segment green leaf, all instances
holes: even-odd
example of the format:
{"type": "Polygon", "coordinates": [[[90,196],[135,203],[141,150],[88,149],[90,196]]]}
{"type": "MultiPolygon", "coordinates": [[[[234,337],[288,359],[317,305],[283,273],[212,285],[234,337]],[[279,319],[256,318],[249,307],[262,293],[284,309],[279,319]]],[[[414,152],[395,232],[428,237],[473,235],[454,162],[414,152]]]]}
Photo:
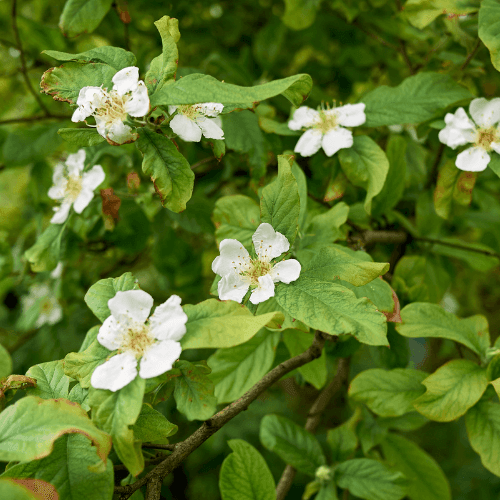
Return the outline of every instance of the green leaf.
{"type": "Polygon", "coordinates": [[[54,444],[54,449],[49,456],[41,459],[15,465],[6,470],[1,477],[25,478],[41,479],[53,485],[57,490],[60,499],[71,500],[83,499],[88,500],[98,500],[111,499],[113,495],[114,482],[113,464],[109,459],[105,465],[97,455],[96,451],[87,438],[77,434],[61,436],[54,444]]]}
{"type": "Polygon", "coordinates": [[[305,270],[301,272],[301,277],[313,278],[326,281],[343,280],[357,287],[369,283],[385,273],[389,270],[389,263],[382,263],[366,262],[349,256],[333,247],[322,248],[308,264],[305,270]]]}
{"type": "Polygon", "coordinates": [[[222,124],[224,132],[224,138],[227,148],[242,154],[247,154],[252,178],[259,179],[265,175],[268,158],[264,136],[259,126],[259,121],[257,115],[247,110],[222,115],[222,124]]]}
{"type": "Polygon", "coordinates": [[[95,339],[85,350],[77,353],[71,353],[67,354],[64,360],[64,371],[66,375],[74,379],[78,380],[82,388],[89,388],[92,374],[96,368],[105,362],[111,353],[109,350],[104,347],[95,339]]]}
{"type": "MultiPolygon", "coordinates": [[[[306,381],[313,385],[316,389],[320,389],[325,385],[327,377],[326,354],[324,350],[323,350],[320,357],[309,363],[298,368],[299,373],[303,376],[306,381]]],[[[314,338],[314,334],[303,332],[299,330],[285,330],[283,333],[283,340],[289,352],[291,357],[297,356],[307,350],[312,345],[314,338]]]]}
{"type": "Polygon", "coordinates": [[[500,404],[483,400],[471,408],[466,414],[465,421],[470,444],[474,451],[480,455],[483,466],[495,475],[500,476],[500,404]]]}
{"type": "Polygon", "coordinates": [[[55,400],[50,399],[46,400],[31,396],[26,396],[4,410],[0,415],[0,461],[20,461],[27,462],[45,457],[52,452],[54,441],[62,435],[70,433],[80,433],[92,441],[100,458],[105,462],[111,447],[111,441],[108,435],[95,427],[83,409],[76,404],[63,399],[55,400]]]}
{"type": "Polygon", "coordinates": [[[387,313],[393,313],[396,305],[392,289],[389,284],[380,277],[380,278],[373,280],[365,285],[355,286],[343,280],[339,283],[353,291],[357,298],[366,297],[375,305],[380,312],[387,313]]]}
{"type": "Polygon", "coordinates": [[[119,47],[107,46],[99,46],[82,53],[74,54],[50,50],[44,50],[43,53],[59,61],[86,63],[104,63],[114,68],[118,71],[124,68],[136,65],[136,58],[133,53],[119,47]]]}
{"type": "Polygon", "coordinates": [[[389,433],[386,438],[382,441],[381,446],[386,459],[392,466],[404,474],[410,481],[408,492],[408,496],[413,500],[451,500],[451,490],[447,479],[444,473],[435,459],[411,441],[399,435],[389,433]]]}
{"type": "Polygon", "coordinates": [[[332,482],[321,484],[318,494],[315,498],[315,500],[338,500],[337,489],[336,484],[332,482]]]}
{"type": "Polygon", "coordinates": [[[353,455],[358,446],[358,438],[355,431],[357,421],[351,422],[349,421],[333,429],[329,429],[327,433],[327,441],[331,451],[331,458],[332,462],[343,462],[353,455]]]}
{"type": "Polygon", "coordinates": [[[261,215],[261,222],[271,224],[276,231],[284,235],[292,246],[294,242],[298,227],[298,221],[300,209],[300,202],[297,183],[291,169],[293,161],[293,156],[278,155],[278,174],[277,178],[263,189],[262,194],[260,207],[261,215]]]}
{"type": "Polygon", "coordinates": [[[367,119],[365,125],[369,127],[376,127],[384,125],[409,124],[417,124],[431,119],[439,115],[448,107],[460,103],[473,97],[469,90],[455,82],[451,75],[429,72],[421,72],[405,79],[401,84],[396,87],[380,86],[364,96],[362,100],[366,106],[365,111],[367,119]]]}
{"type": "Polygon", "coordinates": [[[453,17],[466,14],[477,11],[477,3],[473,0],[408,0],[405,4],[404,15],[412,25],[419,29],[423,29],[435,20],[439,16],[444,14],[453,17]]]}
{"type": "Polygon", "coordinates": [[[12,361],[11,357],[8,351],[0,343],[0,379],[6,377],[12,373],[12,367],[13,369],[12,361]]]}
{"type": "Polygon", "coordinates": [[[353,147],[339,150],[339,160],[343,171],[351,183],[366,190],[367,194],[364,205],[366,213],[371,213],[372,199],[381,192],[389,170],[389,162],[385,153],[369,136],[354,136],[353,147]]]}
{"type": "Polygon", "coordinates": [[[175,379],[174,397],[176,401],[178,411],[184,414],[188,420],[207,420],[216,412],[217,400],[214,394],[214,384],[208,375],[210,369],[203,365],[195,364],[182,360],[176,362],[175,367],[180,369],[182,375],[175,379]]]}
{"type": "Polygon", "coordinates": [[[144,403],[138,418],[133,427],[133,430],[135,438],[143,442],[149,442],[156,443],[161,441],[176,433],[178,429],[178,426],[168,421],[166,417],[161,413],[148,404],[144,403]]]}
{"type": "Polygon", "coordinates": [[[180,38],[180,33],[178,27],[178,20],[168,16],[164,16],[154,23],[159,32],[162,39],[162,54],[151,61],[150,68],[145,77],[145,81],[150,97],[156,91],[160,89],[166,84],[174,80],[176,75],[178,61],[179,57],[177,43],[180,38]]]}
{"type": "Polygon", "coordinates": [[[244,343],[255,335],[260,329],[273,320],[283,322],[283,314],[277,311],[255,316],[244,306],[233,301],[219,301],[215,299],[209,299],[195,305],[187,305],[183,308],[188,317],[187,331],[180,341],[183,349],[204,348],[223,348],[232,347],[244,343]]]}
{"type": "Polygon", "coordinates": [[[427,373],[411,369],[397,369],[388,371],[381,369],[372,369],[363,371],[353,379],[349,387],[349,397],[356,401],[363,402],[375,413],[383,417],[387,417],[400,416],[406,413],[414,411],[413,403],[415,399],[423,394],[425,389],[421,382],[427,377],[427,373]]]}
{"type": "Polygon", "coordinates": [[[439,216],[445,219],[449,217],[452,206],[453,198],[456,182],[461,171],[455,166],[455,162],[453,160],[449,160],[443,164],[439,171],[436,187],[434,194],[434,204],[436,212],[439,216]]]}
{"type": "Polygon", "coordinates": [[[282,22],[288,27],[294,30],[300,30],[305,29],[312,25],[314,22],[318,8],[320,4],[320,0],[285,0],[285,11],[282,18],[282,22]]]}
{"type": "Polygon", "coordinates": [[[408,483],[404,475],[390,469],[384,464],[375,460],[363,458],[346,461],[338,465],[335,471],[335,478],[337,483],[341,488],[348,489],[354,496],[368,500],[399,500],[407,494],[408,483]]]}
{"type": "Polygon", "coordinates": [[[499,26],[500,4],[495,0],[482,0],[479,10],[478,25],[478,36],[488,49],[490,52],[491,60],[492,64],[497,71],[500,71],[500,43],[499,26]]]}
{"type": "Polygon", "coordinates": [[[345,240],[345,232],[339,228],[348,220],[349,208],[344,202],[339,202],[325,212],[314,216],[304,232],[303,236],[300,243],[300,248],[311,250],[318,250],[330,245],[340,239],[345,240]]]}
{"type": "Polygon", "coordinates": [[[407,141],[402,137],[395,135],[391,135],[387,143],[386,152],[389,163],[389,168],[385,182],[383,187],[379,194],[374,198],[373,203],[372,213],[375,217],[387,212],[396,206],[401,199],[403,195],[405,187],[406,169],[407,171],[406,158],[407,141]]]}
{"type": "Polygon", "coordinates": [[[448,422],[456,419],[463,415],[468,409],[477,403],[485,391],[489,383],[486,370],[475,363],[465,359],[451,360],[421,382],[427,388],[425,393],[413,402],[415,409],[429,419],[441,422],[448,422]]]}
{"type": "Polygon", "coordinates": [[[144,459],[141,448],[141,443],[135,439],[132,427],[136,422],[141,411],[145,386],[145,380],[138,376],[134,380],[117,392],[91,388],[89,394],[89,404],[92,409],[92,419],[95,424],[111,435],[114,449],[118,456],[133,476],[137,476],[144,469],[144,459]]]}
{"type": "Polygon", "coordinates": [[[266,448],[275,453],[288,464],[291,465],[299,471],[314,477],[317,467],[327,464],[324,456],[320,445],[316,438],[310,433],[287,418],[277,415],[266,415],[261,419],[260,434],[260,438],[261,442],[266,448]]]}
{"type": "Polygon", "coordinates": [[[91,33],[98,27],[104,17],[112,6],[112,0],[66,0],[59,22],[59,26],[64,35],[68,37],[75,37],[84,33],[91,33]]]}
{"type": "Polygon", "coordinates": [[[190,74],[155,92],[151,99],[151,106],[168,105],[196,104],[202,102],[216,102],[234,108],[252,108],[258,102],[281,94],[289,100],[293,105],[298,106],[306,99],[312,87],[312,78],[306,74],[300,74],[262,84],[252,87],[243,87],[222,82],[209,75],[197,74],[190,74]]]}
{"type": "Polygon", "coordinates": [[[25,251],[24,256],[30,263],[33,272],[41,272],[53,270],[57,265],[59,261],[60,251],[62,236],[65,228],[65,224],[50,224],[37,240],[35,244],[27,250],[25,251]]]}
{"type": "Polygon", "coordinates": [[[459,319],[453,314],[446,311],[440,306],[436,304],[422,303],[415,302],[404,307],[401,312],[402,323],[397,325],[396,328],[401,335],[412,338],[427,337],[436,337],[449,339],[461,343],[480,356],[484,356],[490,344],[489,329],[487,320],[484,316],[478,315],[463,319],[459,319]]]}
{"type": "Polygon", "coordinates": [[[36,379],[36,388],[27,389],[27,393],[32,396],[36,396],[45,399],[53,399],[64,398],[68,399],[69,391],[69,386],[71,379],[65,375],[63,368],[63,362],[60,360],[40,364],[33,366],[26,372],[26,376],[36,379]]]}
{"type": "Polygon", "coordinates": [[[294,318],[298,319],[312,328],[321,330],[332,335],[351,334],[361,342],[371,345],[388,345],[386,335],[387,325],[385,316],[376,310],[375,306],[367,299],[357,299],[353,292],[340,285],[307,277],[302,275],[299,279],[289,284],[281,284],[277,286],[275,298],[279,305],[294,318]]]}
{"type": "Polygon", "coordinates": [[[3,498],[11,500],[38,500],[41,498],[25,486],[20,484],[16,480],[2,479],[0,477],[0,498],[3,498]]]}
{"type": "Polygon", "coordinates": [[[240,195],[233,195],[231,196],[225,196],[217,200],[213,214],[213,222],[216,228],[215,236],[218,243],[224,239],[235,239],[248,249],[253,245],[252,240],[252,236],[259,225],[260,217],[260,212],[259,205],[252,199],[246,196],[240,195]]]}
{"type": "Polygon", "coordinates": [[[54,100],[65,101],[76,105],[78,96],[81,89],[86,86],[102,86],[110,90],[113,86],[112,79],[116,73],[116,69],[106,64],[102,63],[83,64],[74,62],[69,62],[61,66],[49,69],[42,76],[40,84],[42,92],[53,96],[54,100]]]}
{"type": "Polygon", "coordinates": [[[180,212],[185,210],[187,201],[191,198],[194,184],[194,174],[189,164],[170,139],[149,129],[142,128],[136,145],[143,155],[142,171],[151,178],[163,205],[174,212],[180,212]]]}
{"type": "Polygon", "coordinates": [[[215,384],[215,395],[219,404],[232,402],[239,398],[265,375],[271,369],[275,356],[275,351],[280,339],[280,332],[271,332],[264,328],[246,342],[234,347],[218,350],[208,358],[207,362],[212,371],[209,377],[215,384]]]}
{"type": "MultiPolygon", "coordinates": [[[[292,173],[296,180],[297,184],[300,203],[298,222],[299,230],[303,230],[304,229],[307,213],[307,202],[308,198],[307,191],[307,179],[303,171],[296,161],[293,161],[292,166],[292,173]]],[[[286,154],[292,153],[288,151],[284,153],[286,154]]]]}
{"type": "Polygon", "coordinates": [[[127,272],[117,278],[109,278],[100,280],[89,288],[84,298],[87,305],[102,323],[111,313],[108,306],[108,301],[115,296],[117,291],[124,291],[138,289],[137,281],[131,272],[127,272]]]}
{"type": "Polygon", "coordinates": [[[233,451],[222,463],[219,480],[219,486],[223,500],[275,500],[276,498],[274,479],[265,461],[259,452],[251,445],[240,439],[232,439],[227,442],[233,451]]]}
{"type": "Polygon", "coordinates": [[[96,129],[90,128],[63,128],[58,130],[58,134],[66,141],[72,144],[82,147],[87,147],[96,145],[105,141],[106,139],[97,133],[96,129]]]}

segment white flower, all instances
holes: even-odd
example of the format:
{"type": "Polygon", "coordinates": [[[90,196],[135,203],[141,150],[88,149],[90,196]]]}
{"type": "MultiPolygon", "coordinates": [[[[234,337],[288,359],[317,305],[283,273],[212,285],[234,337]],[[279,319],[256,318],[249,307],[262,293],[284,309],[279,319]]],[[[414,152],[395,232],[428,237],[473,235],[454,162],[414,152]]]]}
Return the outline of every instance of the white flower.
{"type": "Polygon", "coordinates": [[[340,107],[315,110],[306,106],[299,107],[295,112],[292,119],[288,123],[290,130],[296,130],[307,129],[297,143],[294,151],[304,156],[312,156],[322,147],[327,156],[332,156],[339,150],[343,148],[350,148],[353,144],[353,139],[352,132],[343,127],[353,127],[362,125],[367,120],[364,112],[365,104],[359,103],[357,104],[348,104],[340,107]]]}
{"type": "Polygon", "coordinates": [[[458,108],[454,114],[447,113],[445,117],[446,127],[439,132],[439,140],[453,149],[469,143],[475,144],[457,155],[455,164],[460,170],[476,172],[485,170],[490,160],[489,152],[493,150],[500,155],[500,130],[498,126],[500,119],[500,98],[496,98],[489,101],[484,98],[477,98],[470,103],[469,112],[473,120],[470,119],[463,108],[458,108]]]}
{"type": "Polygon", "coordinates": [[[142,80],[139,80],[139,71],[137,67],[127,67],[117,72],[112,79],[114,86],[111,90],[91,86],[83,87],[80,91],[77,101],[78,107],[74,112],[72,118],[73,123],[83,121],[89,116],[94,116],[98,133],[111,144],[118,145],[137,140],[137,133],[133,132],[131,127],[124,123],[128,115],[135,117],[142,117],[149,111],[150,103],[147,88],[142,80]]]}
{"type": "Polygon", "coordinates": [[[85,158],[86,154],[84,149],[80,149],[77,153],[69,155],[65,163],[60,163],[55,166],[53,177],[53,185],[48,192],[48,196],[52,199],[60,201],[60,206],[54,208],[55,213],[51,219],[51,223],[60,224],[66,221],[71,207],[79,214],[88,206],[94,195],[94,189],[104,181],[105,175],[101,165],[94,165],[91,170],[83,173],[85,158]]]}
{"type": "Polygon", "coordinates": [[[290,244],[284,235],[275,231],[269,223],[261,223],[252,237],[257,257],[253,260],[247,251],[239,241],[232,239],[225,239],[221,241],[219,249],[221,254],[213,260],[212,271],[222,277],[218,284],[218,295],[221,300],[233,300],[240,303],[251,286],[253,290],[249,300],[255,305],[274,296],[274,283],[282,282],[287,284],[298,279],[301,269],[300,263],[294,259],[286,260],[273,264],[271,260],[278,257],[289,249],[290,244]]]}
{"type": "Polygon", "coordinates": [[[170,114],[178,112],[170,122],[171,129],[182,139],[189,142],[200,142],[202,135],[209,139],[224,139],[224,133],[221,127],[221,120],[219,116],[223,109],[223,104],[210,102],[192,105],[174,106],[167,106],[170,114]]]}
{"type": "Polygon", "coordinates": [[[332,477],[331,469],[327,466],[323,465],[316,469],[315,476],[318,481],[322,483],[330,481],[332,477]]]}
{"type": "Polygon", "coordinates": [[[40,328],[43,324],[48,324],[52,325],[57,323],[61,320],[63,315],[61,306],[51,291],[47,284],[34,284],[30,287],[29,294],[21,298],[23,313],[25,313],[30,309],[37,304],[38,313],[38,317],[34,325],[35,328],[40,328]]]}
{"type": "Polygon", "coordinates": [[[156,308],[152,316],[149,316],[153,303],[153,298],[147,293],[141,290],[131,290],[127,291],[118,291],[114,297],[107,302],[111,313],[100,328],[97,338],[100,344],[112,351],[118,350],[117,354],[95,369],[91,378],[91,384],[94,388],[110,390],[114,392],[124,387],[137,377],[137,365],[139,361],[139,376],[145,379],[155,377],[171,369],[173,364],[179,357],[182,349],[179,341],[186,332],[187,316],[180,306],[181,298],[176,295],[171,296],[166,302],[156,308]]]}

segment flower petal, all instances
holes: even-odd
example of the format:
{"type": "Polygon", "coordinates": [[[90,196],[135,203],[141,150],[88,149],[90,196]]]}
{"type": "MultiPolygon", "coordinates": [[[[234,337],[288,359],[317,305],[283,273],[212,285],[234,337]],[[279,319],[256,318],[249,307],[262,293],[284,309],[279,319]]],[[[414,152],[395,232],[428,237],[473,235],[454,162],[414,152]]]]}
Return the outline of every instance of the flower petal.
{"type": "Polygon", "coordinates": [[[126,112],[130,115],[136,117],[141,117],[147,114],[149,110],[150,104],[147,88],[143,81],[139,81],[138,85],[136,90],[132,91],[131,98],[126,102],[124,107],[126,112]]]}
{"type": "Polygon", "coordinates": [[[91,377],[91,385],[95,388],[109,390],[113,392],[123,388],[135,379],[137,375],[137,361],[134,355],[127,353],[123,353],[114,356],[104,363],[95,369],[91,377]]]}
{"type": "Polygon", "coordinates": [[[288,250],[290,246],[288,239],[282,234],[274,230],[274,229],[269,223],[261,223],[253,235],[252,240],[254,244],[255,251],[261,260],[270,261],[270,260],[279,256],[288,250]]]}
{"type": "Polygon", "coordinates": [[[181,298],[176,295],[172,295],[168,300],[156,308],[149,321],[150,327],[150,332],[157,340],[172,340],[177,341],[181,339],[186,332],[186,323],[188,318],[181,306],[181,298]]]}
{"type": "Polygon", "coordinates": [[[114,85],[112,89],[117,91],[119,95],[123,95],[129,92],[134,91],[137,89],[139,78],[139,69],[136,67],[127,67],[117,72],[112,79],[114,85]]]}
{"type": "Polygon", "coordinates": [[[298,279],[301,271],[301,266],[299,262],[294,259],[288,259],[290,260],[282,261],[273,266],[269,274],[270,274],[274,282],[282,282],[287,284],[298,279]]]}
{"type": "Polygon", "coordinates": [[[445,119],[446,127],[439,132],[438,136],[440,141],[453,149],[459,146],[472,142],[474,142],[476,134],[476,128],[474,124],[467,115],[463,108],[458,108],[454,114],[448,113],[446,114],[445,119]]]}
{"type": "Polygon", "coordinates": [[[251,294],[249,299],[252,304],[257,304],[269,299],[274,296],[275,292],[275,288],[273,280],[269,273],[258,278],[259,286],[253,290],[251,294]]]}
{"type": "Polygon", "coordinates": [[[54,210],[55,212],[50,221],[51,223],[55,224],[59,224],[63,223],[67,220],[71,206],[71,202],[63,202],[59,207],[55,207],[54,210]]]}
{"type": "Polygon", "coordinates": [[[181,114],[177,114],[170,122],[170,126],[174,133],[175,133],[182,139],[187,142],[200,142],[202,135],[202,131],[200,127],[192,120],[181,114]]]}
{"type": "MultiPolygon", "coordinates": [[[[118,144],[123,144],[131,141],[137,139],[137,133],[133,132],[131,127],[124,124],[121,120],[117,119],[110,124],[106,124],[107,130],[107,138],[118,144]]],[[[99,124],[97,128],[99,134],[99,124]]]]}
{"type": "Polygon", "coordinates": [[[165,340],[152,344],[145,352],[140,362],[139,376],[145,379],[158,376],[171,369],[173,364],[180,356],[182,349],[180,343],[173,340],[165,340]]]}
{"type": "Polygon", "coordinates": [[[352,127],[359,126],[365,123],[366,119],[365,110],[365,103],[358,103],[356,104],[347,104],[340,107],[334,108],[339,124],[348,127],[352,127]]]}
{"type": "Polygon", "coordinates": [[[245,281],[236,273],[232,273],[225,276],[219,281],[218,286],[218,295],[220,300],[233,300],[237,302],[241,303],[243,298],[247,292],[249,288],[249,284],[245,281]]]}
{"type": "Polygon", "coordinates": [[[212,271],[222,277],[228,275],[236,273],[238,274],[242,271],[247,269],[248,263],[250,259],[249,253],[241,243],[234,239],[223,239],[219,246],[220,256],[215,258],[212,264],[212,271]]]}
{"type": "Polygon", "coordinates": [[[496,124],[500,121],[500,98],[495,98],[489,101],[484,98],[478,98],[471,101],[469,108],[469,112],[476,123],[483,128],[489,128],[496,124]]]}
{"type": "Polygon", "coordinates": [[[84,168],[84,164],[86,156],[86,153],[84,149],[80,149],[77,153],[69,155],[65,163],[67,167],[69,176],[74,176],[81,176],[80,175],[84,168]]]}
{"type": "Polygon", "coordinates": [[[494,142],[493,141],[490,145],[493,150],[494,151],[499,154],[500,154],[500,143],[494,142]]]}
{"type": "Polygon", "coordinates": [[[330,157],[334,154],[339,150],[344,148],[348,148],[352,147],[353,143],[353,139],[352,132],[342,127],[336,127],[336,128],[329,130],[322,138],[321,144],[326,155],[330,157]]]}
{"type": "Polygon", "coordinates": [[[82,187],[85,189],[93,190],[99,186],[103,182],[105,178],[105,174],[101,165],[94,165],[91,169],[83,174],[82,183],[82,187]]]}
{"type": "Polygon", "coordinates": [[[476,147],[471,147],[462,152],[457,156],[455,164],[458,168],[462,170],[467,171],[477,172],[485,170],[490,160],[490,156],[484,149],[476,147]]]}
{"type": "Polygon", "coordinates": [[[224,139],[224,132],[220,126],[220,119],[214,118],[198,117],[195,121],[197,125],[201,128],[203,134],[206,138],[220,140],[224,139]]]}
{"type": "Polygon", "coordinates": [[[313,109],[306,106],[300,106],[294,113],[292,119],[288,123],[288,127],[292,130],[300,130],[304,127],[309,127],[316,122],[319,118],[319,112],[313,109]]]}
{"type": "Polygon", "coordinates": [[[222,112],[224,107],[221,103],[208,102],[206,103],[201,103],[196,105],[196,108],[203,114],[208,117],[216,117],[222,112]]]}
{"type": "Polygon", "coordinates": [[[78,196],[73,203],[73,208],[77,214],[81,214],[85,208],[89,205],[94,196],[94,191],[84,188],[83,187],[78,196]]]}
{"type": "Polygon", "coordinates": [[[300,137],[295,147],[294,151],[301,154],[303,157],[311,156],[319,150],[321,146],[321,142],[323,134],[319,130],[313,129],[309,129],[300,137]]]}
{"type": "Polygon", "coordinates": [[[118,291],[115,296],[108,301],[108,306],[113,316],[119,320],[123,316],[130,318],[139,323],[144,324],[148,317],[154,302],[150,294],[142,290],[128,290],[126,291],[118,291]]]}
{"type": "Polygon", "coordinates": [[[52,325],[57,323],[62,319],[63,315],[62,309],[60,305],[56,299],[51,300],[53,306],[49,313],[47,315],[47,323],[52,325]]]}
{"type": "Polygon", "coordinates": [[[97,338],[98,342],[105,347],[111,351],[118,349],[122,346],[126,332],[124,325],[120,324],[116,318],[113,315],[109,315],[101,326],[98,333],[97,338]]]}

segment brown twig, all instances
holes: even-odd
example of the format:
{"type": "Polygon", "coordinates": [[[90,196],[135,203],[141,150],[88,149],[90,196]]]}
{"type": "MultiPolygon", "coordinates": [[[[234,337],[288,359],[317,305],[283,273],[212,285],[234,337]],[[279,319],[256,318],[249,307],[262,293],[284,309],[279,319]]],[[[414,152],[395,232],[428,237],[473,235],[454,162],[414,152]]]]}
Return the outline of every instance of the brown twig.
{"type": "MultiPolygon", "coordinates": [[[[239,399],[229,405],[205,422],[190,436],[185,440],[177,444],[173,452],[154,469],[131,485],[115,486],[115,493],[121,494],[121,499],[125,500],[141,487],[152,481],[157,482],[157,478],[163,479],[177,467],[195,450],[211,436],[236,416],[246,409],[261,394],[286,374],[312,361],[320,356],[325,343],[325,339],[321,332],[316,332],[313,343],[305,352],[282,363],[273,369],[239,399]]],[[[159,500],[160,496],[158,490],[152,490],[147,500],[159,500]]]]}
{"type": "Polygon", "coordinates": [[[177,444],[157,444],[143,443],[141,448],[153,449],[157,449],[173,451],[175,449],[176,445],[177,444]]]}
{"type": "Polygon", "coordinates": [[[474,57],[480,47],[481,41],[479,38],[478,38],[473,48],[460,68],[462,72],[468,65],[474,57]]]}
{"type": "Polygon", "coordinates": [[[400,47],[399,51],[401,54],[409,70],[411,75],[414,75],[416,72],[410,60],[408,55],[405,41],[400,39],[399,42],[399,47],[400,47]]]}
{"type": "MultiPolygon", "coordinates": [[[[331,400],[334,396],[348,379],[349,371],[349,358],[339,358],[337,369],[335,376],[328,386],[322,391],[312,405],[304,428],[311,433],[315,432],[320,422],[321,416],[331,400]]],[[[295,468],[291,465],[287,465],[278,483],[276,490],[276,496],[277,500],[284,500],[291,487],[296,474],[295,468]]]]}
{"type": "Polygon", "coordinates": [[[31,83],[29,78],[25,55],[23,49],[21,41],[17,24],[17,0],[12,0],[12,9],[11,13],[12,21],[12,28],[14,35],[17,50],[20,52],[21,70],[27,87],[29,91],[33,96],[42,110],[43,110],[46,116],[50,116],[50,113],[41,99],[40,95],[36,92],[31,83]]]}
{"type": "Polygon", "coordinates": [[[212,156],[201,160],[192,165],[191,168],[193,170],[202,165],[209,162],[214,160],[218,158],[216,156],[212,156]]]}
{"type": "Polygon", "coordinates": [[[68,115],[48,114],[50,115],[39,116],[35,116],[19,118],[3,120],[0,121],[0,125],[4,125],[18,123],[24,123],[35,122],[45,120],[49,120],[53,119],[58,120],[70,120],[72,116],[68,115]]]}

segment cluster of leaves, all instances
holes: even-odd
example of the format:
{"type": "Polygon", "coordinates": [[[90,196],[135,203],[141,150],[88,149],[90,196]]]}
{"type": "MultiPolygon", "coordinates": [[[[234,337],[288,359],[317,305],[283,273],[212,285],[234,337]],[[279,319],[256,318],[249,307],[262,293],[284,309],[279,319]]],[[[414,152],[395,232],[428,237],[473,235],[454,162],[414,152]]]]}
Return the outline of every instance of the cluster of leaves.
{"type": "Polygon", "coordinates": [[[130,10],[123,1],[68,0],[62,11],[46,2],[29,3],[18,13],[15,0],[11,9],[0,6],[0,24],[13,26],[12,39],[0,40],[6,71],[21,72],[1,86],[0,218],[0,460],[8,464],[0,477],[0,498],[53,498],[173,497],[184,485],[167,467],[193,453],[182,473],[189,479],[188,497],[282,499],[292,485],[288,469],[300,473],[289,497],[335,500],[340,493],[367,500],[471,498],[479,476],[491,485],[484,499],[498,492],[500,429],[500,346],[498,324],[500,237],[500,161],[493,155],[488,169],[480,173],[462,172],[455,167],[456,153],[438,142],[446,114],[478,97],[494,97],[500,83],[495,18],[500,9],[498,1],[408,0],[402,5],[382,0],[253,2],[180,3],[167,14],[144,0],[130,10]],[[91,387],[91,374],[111,356],[97,338],[100,326],[110,315],[108,301],[121,291],[145,289],[160,303],[173,293],[182,297],[187,320],[180,359],[164,374],[146,380],[139,377],[116,392],[91,387]],[[236,239],[254,256],[251,237],[261,223],[268,223],[290,241],[290,254],[302,264],[298,280],[276,284],[275,296],[257,305],[216,300],[218,281],[210,267],[222,239],[236,239]],[[93,128],[71,124],[68,109],[75,106],[82,86],[112,88],[112,77],[121,69],[138,65],[152,106],[143,120],[130,121],[139,136],[135,144],[110,144],[93,128]],[[310,107],[334,100],[365,103],[366,122],[354,132],[353,146],[329,158],[320,152],[308,159],[292,155],[299,135],[285,123],[305,99],[310,107]],[[52,202],[47,195],[56,162],[84,147],[88,165],[102,164],[106,177],[99,194],[80,215],[72,214],[64,224],[50,224],[52,202]],[[203,139],[198,143],[183,142],[172,134],[168,107],[220,102],[224,140],[203,139]],[[268,391],[235,424],[215,425],[260,385],[268,391]],[[314,352],[307,364],[297,364],[272,388],[267,374],[303,352],[314,352]],[[325,401],[323,426],[303,426],[310,400],[325,401]],[[41,321],[53,307],[61,307],[62,319],[41,321]],[[439,433],[433,422],[455,422],[439,433]],[[217,435],[196,452],[196,448],[217,430],[217,435]],[[206,472],[222,463],[218,477],[206,472]],[[36,297],[31,291],[42,285],[45,291],[36,297]]]}

